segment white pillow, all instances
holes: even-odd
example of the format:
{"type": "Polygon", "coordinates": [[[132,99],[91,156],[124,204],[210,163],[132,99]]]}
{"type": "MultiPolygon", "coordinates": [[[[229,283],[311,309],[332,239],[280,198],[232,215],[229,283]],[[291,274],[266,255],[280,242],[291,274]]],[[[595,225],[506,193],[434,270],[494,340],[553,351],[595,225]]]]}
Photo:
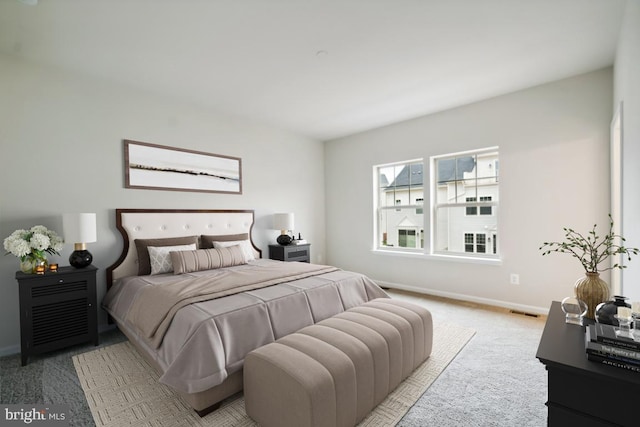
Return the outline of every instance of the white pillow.
{"type": "Polygon", "coordinates": [[[223,248],[232,246],[236,245],[240,245],[246,261],[247,262],[255,259],[254,252],[253,248],[249,240],[243,240],[239,241],[213,241],[213,248],[223,248]]]}
{"type": "Polygon", "coordinates": [[[173,267],[170,252],[175,251],[196,250],[196,244],[191,244],[189,245],[167,246],[160,246],[156,247],[150,246],[147,248],[149,253],[151,269],[151,275],[155,275],[159,274],[173,272],[173,267]]]}

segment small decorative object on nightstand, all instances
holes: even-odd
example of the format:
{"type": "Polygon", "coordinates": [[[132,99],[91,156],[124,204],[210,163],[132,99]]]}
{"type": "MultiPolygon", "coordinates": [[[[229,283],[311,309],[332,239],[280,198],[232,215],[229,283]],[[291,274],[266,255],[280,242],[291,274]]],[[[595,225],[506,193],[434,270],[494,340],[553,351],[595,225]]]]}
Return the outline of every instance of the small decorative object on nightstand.
{"type": "Polygon", "coordinates": [[[302,239],[301,233],[298,233],[298,239],[293,238],[295,239],[290,243],[293,245],[305,245],[309,243],[306,240],[302,239]]]}
{"type": "Polygon", "coordinates": [[[58,236],[56,232],[48,229],[41,225],[36,225],[27,230],[23,229],[15,230],[11,235],[4,239],[4,248],[7,254],[12,254],[21,259],[20,268],[22,272],[32,274],[40,274],[46,269],[47,259],[47,254],[54,255],[59,255],[59,251],[63,249],[63,239],[58,236]]]}
{"type": "Polygon", "coordinates": [[[596,319],[598,323],[602,323],[611,325],[618,326],[618,321],[615,317],[616,314],[618,314],[618,308],[624,307],[631,308],[630,304],[626,302],[627,298],[619,295],[615,295],[611,300],[601,303],[596,306],[596,319]]]}
{"type": "Polygon", "coordinates": [[[568,297],[563,299],[561,306],[562,310],[565,314],[565,319],[566,323],[581,325],[583,324],[583,319],[587,312],[588,308],[585,302],[575,297],[568,297]]]}
{"type": "Polygon", "coordinates": [[[273,260],[288,261],[286,262],[295,261],[310,263],[310,244],[299,244],[297,245],[282,246],[280,245],[269,245],[269,258],[273,260]]]}
{"type": "Polygon", "coordinates": [[[25,367],[29,356],[54,350],[85,342],[92,342],[97,346],[99,341],[97,326],[96,267],[90,266],[82,269],[76,269],[72,267],[59,267],[55,273],[47,272],[41,275],[26,274],[21,272],[16,273],[19,289],[21,346],[21,364],[25,367]]]}

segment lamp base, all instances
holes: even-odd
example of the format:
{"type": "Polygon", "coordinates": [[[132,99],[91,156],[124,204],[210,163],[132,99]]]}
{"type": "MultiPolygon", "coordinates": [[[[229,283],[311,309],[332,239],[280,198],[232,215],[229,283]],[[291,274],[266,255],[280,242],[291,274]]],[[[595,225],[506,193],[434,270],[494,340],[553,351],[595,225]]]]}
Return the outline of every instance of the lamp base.
{"type": "Polygon", "coordinates": [[[86,250],[76,250],[71,253],[69,260],[70,265],[76,268],[84,268],[91,265],[93,258],[91,253],[85,249],[86,250]]]}
{"type": "Polygon", "coordinates": [[[276,240],[279,245],[285,246],[289,245],[292,241],[292,237],[286,234],[282,234],[278,236],[276,240]]]}

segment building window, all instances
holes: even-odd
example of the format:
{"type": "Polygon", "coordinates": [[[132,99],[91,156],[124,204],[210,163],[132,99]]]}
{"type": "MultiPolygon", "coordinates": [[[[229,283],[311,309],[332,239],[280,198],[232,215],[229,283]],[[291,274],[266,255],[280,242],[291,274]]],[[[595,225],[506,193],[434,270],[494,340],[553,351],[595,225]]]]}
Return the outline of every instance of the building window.
{"type": "Polygon", "coordinates": [[[399,229],[398,232],[398,246],[401,247],[416,248],[416,230],[399,229]]]}
{"type": "Polygon", "coordinates": [[[474,233],[465,233],[465,252],[469,253],[473,253],[475,248],[474,243],[474,233]]]}
{"type": "MultiPolygon", "coordinates": [[[[467,206],[465,213],[467,216],[480,215],[492,215],[492,206],[467,206]]],[[[480,196],[480,202],[492,202],[492,197],[490,196],[480,196]]],[[[466,197],[466,202],[468,203],[472,202],[476,202],[477,198],[475,197],[466,197]]]]}
{"type": "Polygon", "coordinates": [[[432,213],[431,223],[433,238],[431,245],[432,252],[451,255],[460,254],[476,254],[480,256],[493,258],[498,256],[498,248],[495,236],[498,232],[498,218],[496,214],[499,203],[498,166],[498,148],[487,149],[432,157],[430,164],[433,169],[432,174],[433,179],[431,187],[432,213]]]}
{"type": "Polygon", "coordinates": [[[493,254],[497,254],[497,247],[495,234],[493,234],[493,240],[483,233],[464,233],[464,241],[465,253],[474,253],[483,254],[487,253],[487,249],[489,246],[493,254]]]}
{"type": "MultiPolygon", "coordinates": [[[[478,215],[477,214],[477,206],[468,206],[467,205],[465,214],[468,216],[478,215]]],[[[467,197],[466,200],[467,203],[476,201],[476,197],[467,197]]]]}
{"type": "Polygon", "coordinates": [[[477,233],[475,234],[476,240],[476,253],[486,253],[486,234],[477,233]]]}
{"type": "Polygon", "coordinates": [[[423,159],[417,159],[399,163],[374,166],[374,173],[376,186],[375,209],[376,219],[375,244],[376,248],[410,250],[421,250],[424,242],[421,231],[424,227],[423,200],[423,159]]]}

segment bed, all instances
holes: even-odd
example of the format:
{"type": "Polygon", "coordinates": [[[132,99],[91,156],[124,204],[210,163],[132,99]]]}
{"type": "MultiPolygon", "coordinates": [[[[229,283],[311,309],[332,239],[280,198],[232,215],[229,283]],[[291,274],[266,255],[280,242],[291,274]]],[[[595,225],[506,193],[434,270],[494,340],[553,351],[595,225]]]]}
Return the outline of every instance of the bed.
{"type": "Polygon", "coordinates": [[[102,304],[111,318],[145,358],[159,373],[161,382],[170,386],[201,415],[216,409],[222,400],[242,390],[242,367],[246,354],[277,339],[373,299],[388,296],[382,289],[364,275],[326,266],[303,263],[290,263],[263,259],[251,236],[255,216],[253,210],[190,210],[116,209],[116,226],[123,239],[123,250],[118,260],[107,269],[107,291],[102,304]]]}

